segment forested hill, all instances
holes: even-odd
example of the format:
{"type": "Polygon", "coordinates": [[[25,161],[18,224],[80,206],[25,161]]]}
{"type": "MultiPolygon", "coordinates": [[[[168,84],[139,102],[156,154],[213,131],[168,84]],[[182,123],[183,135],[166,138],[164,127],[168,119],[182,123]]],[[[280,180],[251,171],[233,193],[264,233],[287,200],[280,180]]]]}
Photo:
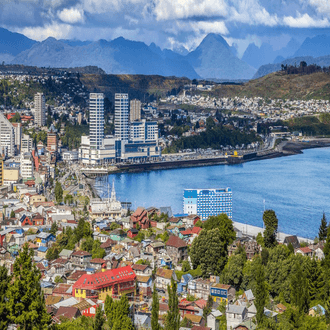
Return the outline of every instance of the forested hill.
{"type": "Polygon", "coordinates": [[[181,91],[185,84],[189,84],[191,82],[188,78],[166,77],[155,75],[133,75],[93,74],[86,74],[81,75],[80,79],[87,89],[91,92],[103,92],[110,100],[114,98],[114,93],[129,93],[130,99],[137,98],[143,101],[148,101],[171,94],[176,94],[181,91]]]}
{"type": "Polygon", "coordinates": [[[272,99],[302,99],[306,100],[311,99],[323,99],[330,100],[330,73],[318,72],[310,74],[289,74],[279,71],[257,79],[248,82],[240,85],[228,84],[217,85],[210,94],[211,96],[222,97],[233,97],[237,96],[242,97],[260,97],[272,99]]]}

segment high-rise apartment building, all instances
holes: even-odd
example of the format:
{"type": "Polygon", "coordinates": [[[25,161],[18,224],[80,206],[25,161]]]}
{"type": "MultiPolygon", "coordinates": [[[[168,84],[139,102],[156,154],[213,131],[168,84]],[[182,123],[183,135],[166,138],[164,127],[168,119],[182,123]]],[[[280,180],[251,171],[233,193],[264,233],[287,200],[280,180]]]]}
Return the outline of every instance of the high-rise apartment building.
{"type": "Polygon", "coordinates": [[[0,153],[6,157],[9,156],[15,156],[15,134],[13,125],[9,122],[2,112],[0,112],[0,153]]]}
{"type": "Polygon", "coordinates": [[[21,153],[20,167],[21,175],[23,179],[28,179],[33,178],[33,159],[31,153],[27,152],[25,153],[21,153]]]}
{"type": "Polygon", "coordinates": [[[20,152],[23,153],[30,153],[32,152],[33,144],[33,140],[29,135],[25,134],[23,134],[23,136],[21,140],[21,148],[20,152]]]}
{"type": "Polygon", "coordinates": [[[20,151],[21,142],[22,134],[22,124],[20,123],[12,123],[12,124],[14,128],[15,140],[15,144],[17,148],[18,151],[20,151]]]}
{"type": "Polygon", "coordinates": [[[115,137],[121,140],[123,140],[127,141],[129,138],[129,101],[128,94],[120,93],[116,93],[115,96],[115,137]]]}
{"type": "Polygon", "coordinates": [[[229,218],[232,219],[232,192],[230,188],[220,188],[218,189],[188,189],[184,190],[184,201],[183,203],[184,213],[189,214],[195,214],[200,216],[202,220],[206,220],[210,216],[214,216],[222,213],[226,213],[229,218]]]}
{"type": "Polygon", "coordinates": [[[45,106],[45,99],[43,93],[36,93],[34,97],[34,102],[35,118],[34,122],[38,125],[40,126],[44,126],[46,121],[45,106]]]}
{"type": "Polygon", "coordinates": [[[149,142],[153,142],[158,140],[158,126],[157,122],[148,122],[144,119],[141,121],[137,121],[131,122],[130,131],[130,141],[135,142],[143,142],[141,143],[149,142]]]}
{"type": "Polygon", "coordinates": [[[137,121],[135,120],[140,121],[141,119],[141,101],[136,99],[134,99],[130,101],[130,122],[137,121]]]}
{"type": "Polygon", "coordinates": [[[102,145],[104,137],[104,93],[90,93],[89,104],[90,126],[89,132],[90,134],[90,148],[95,150],[99,150],[102,145]]]}

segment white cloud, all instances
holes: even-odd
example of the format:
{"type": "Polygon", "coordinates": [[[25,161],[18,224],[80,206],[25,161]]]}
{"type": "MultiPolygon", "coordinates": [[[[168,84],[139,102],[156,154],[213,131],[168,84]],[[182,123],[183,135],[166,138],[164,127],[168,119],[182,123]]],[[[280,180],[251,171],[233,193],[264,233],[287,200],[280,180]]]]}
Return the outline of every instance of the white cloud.
{"type": "Polygon", "coordinates": [[[278,25],[279,21],[277,15],[270,15],[268,11],[263,7],[259,3],[257,0],[235,0],[235,4],[230,9],[230,14],[227,20],[237,22],[254,25],[261,25],[268,26],[272,27],[278,25]]]}
{"type": "Polygon", "coordinates": [[[327,18],[319,19],[315,19],[310,16],[306,13],[302,15],[298,13],[297,17],[289,16],[284,16],[283,21],[284,25],[294,28],[322,28],[329,27],[330,25],[329,21],[327,18]]]}
{"type": "Polygon", "coordinates": [[[309,0],[309,4],[315,7],[316,7],[316,11],[321,14],[330,14],[330,4],[329,0],[309,0]]]}
{"type": "Polygon", "coordinates": [[[156,0],[155,2],[154,13],[158,21],[163,20],[167,20],[184,19],[194,17],[200,17],[204,16],[209,17],[222,17],[227,15],[227,6],[224,0],[179,0],[175,1],[171,0],[156,0]]]}
{"type": "Polygon", "coordinates": [[[59,18],[62,22],[72,24],[79,23],[83,23],[85,18],[84,17],[84,12],[82,9],[74,8],[65,8],[57,14],[59,18]]]}
{"type": "Polygon", "coordinates": [[[47,25],[43,27],[28,27],[21,29],[16,29],[16,33],[17,32],[21,33],[30,38],[35,40],[40,41],[44,40],[49,37],[53,37],[57,39],[67,38],[70,34],[72,31],[72,26],[68,24],[60,24],[52,22],[54,23],[47,25]]]}

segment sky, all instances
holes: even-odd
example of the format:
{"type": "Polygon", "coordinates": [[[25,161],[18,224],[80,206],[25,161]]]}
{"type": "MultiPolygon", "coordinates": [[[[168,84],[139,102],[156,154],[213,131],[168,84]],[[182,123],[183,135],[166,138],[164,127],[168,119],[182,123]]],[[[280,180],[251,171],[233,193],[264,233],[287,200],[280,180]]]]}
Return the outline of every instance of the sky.
{"type": "Polygon", "coordinates": [[[0,0],[0,26],[16,32],[22,33],[32,39],[40,41],[50,36],[61,39],[95,40],[102,39],[111,40],[120,36],[132,40],[142,41],[148,44],[154,42],[162,48],[176,49],[183,47],[189,50],[194,49],[208,33],[217,33],[222,35],[230,45],[235,44],[241,56],[249,43],[254,42],[259,46],[263,41],[271,44],[275,50],[285,46],[292,36],[302,42],[306,37],[321,34],[330,34],[330,0],[170,0],[0,0]]]}

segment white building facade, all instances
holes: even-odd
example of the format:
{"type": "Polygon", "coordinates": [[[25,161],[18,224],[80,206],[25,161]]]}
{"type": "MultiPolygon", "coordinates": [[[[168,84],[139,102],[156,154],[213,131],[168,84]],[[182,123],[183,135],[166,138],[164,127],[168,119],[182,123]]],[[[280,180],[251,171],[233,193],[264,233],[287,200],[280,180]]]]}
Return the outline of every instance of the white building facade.
{"type": "Polygon", "coordinates": [[[129,139],[129,99],[128,94],[122,93],[116,93],[115,96],[115,137],[118,139],[123,140],[125,141],[129,139]]]}
{"type": "Polygon", "coordinates": [[[15,133],[13,125],[9,122],[2,112],[0,114],[0,152],[6,157],[11,156],[15,156],[15,133]]]}
{"type": "Polygon", "coordinates": [[[89,132],[90,134],[90,148],[95,150],[99,150],[101,148],[104,137],[104,93],[90,93],[89,104],[90,126],[89,132]]]}
{"type": "Polygon", "coordinates": [[[36,93],[34,97],[34,104],[35,118],[34,122],[39,126],[44,126],[46,121],[45,106],[45,99],[43,93],[36,93]]]}

